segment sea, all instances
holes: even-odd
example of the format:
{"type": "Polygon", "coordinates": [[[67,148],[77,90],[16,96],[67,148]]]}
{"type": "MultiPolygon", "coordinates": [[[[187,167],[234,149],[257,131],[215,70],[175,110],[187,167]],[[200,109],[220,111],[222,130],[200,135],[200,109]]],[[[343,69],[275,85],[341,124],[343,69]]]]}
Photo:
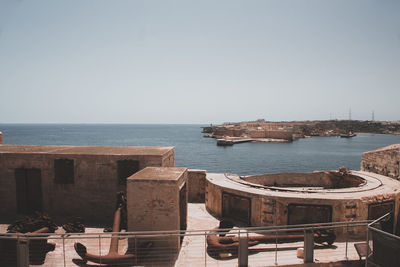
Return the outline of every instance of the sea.
{"type": "Polygon", "coordinates": [[[360,169],[361,153],[396,143],[400,143],[400,135],[376,134],[359,134],[352,138],[326,137],[316,137],[299,139],[290,143],[242,143],[227,147],[216,146],[216,139],[203,137],[201,126],[208,125],[188,124],[183,125],[163,124],[0,124],[0,130],[3,134],[3,144],[44,145],[112,146],[175,146],[175,165],[179,167],[186,167],[192,169],[204,169],[208,172],[223,173],[232,173],[244,175],[285,172],[310,172],[316,170],[336,170],[343,166],[356,170],[360,169]]]}

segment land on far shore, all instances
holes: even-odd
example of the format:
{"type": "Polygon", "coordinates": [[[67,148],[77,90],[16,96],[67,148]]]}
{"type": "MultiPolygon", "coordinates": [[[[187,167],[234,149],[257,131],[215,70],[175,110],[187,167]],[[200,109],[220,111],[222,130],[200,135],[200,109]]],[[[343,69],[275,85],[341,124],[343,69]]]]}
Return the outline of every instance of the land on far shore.
{"type": "Polygon", "coordinates": [[[400,134],[400,121],[371,121],[349,120],[333,120],[276,122],[261,120],[256,121],[236,122],[227,122],[220,125],[213,125],[202,127],[206,137],[217,138],[217,145],[233,145],[234,143],[251,142],[257,141],[260,142],[290,142],[298,138],[302,138],[314,136],[332,136],[351,137],[355,135],[354,133],[366,133],[389,134],[400,134]]]}

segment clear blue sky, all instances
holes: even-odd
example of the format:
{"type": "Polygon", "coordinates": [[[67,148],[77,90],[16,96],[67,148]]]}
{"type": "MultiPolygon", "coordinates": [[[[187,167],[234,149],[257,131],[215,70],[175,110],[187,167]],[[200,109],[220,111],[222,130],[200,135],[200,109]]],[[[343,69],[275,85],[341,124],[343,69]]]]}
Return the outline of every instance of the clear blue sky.
{"type": "Polygon", "coordinates": [[[268,120],[347,119],[350,107],[353,119],[371,119],[372,109],[377,120],[400,120],[400,1],[335,0],[329,1],[266,1],[205,0],[191,1],[146,0],[142,1],[53,1],[31,0],[22,1],[0,0],[0,122],[110,123],[215,123],[263,118],[268,120]]]}

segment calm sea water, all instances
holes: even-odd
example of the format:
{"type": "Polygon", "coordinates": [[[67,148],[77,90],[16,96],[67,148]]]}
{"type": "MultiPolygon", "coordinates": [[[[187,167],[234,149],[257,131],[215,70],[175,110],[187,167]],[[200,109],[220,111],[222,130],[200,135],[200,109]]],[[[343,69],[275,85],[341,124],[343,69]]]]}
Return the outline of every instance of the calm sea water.
{"type": "Polygon", "coordinates": [[[200,169],[205,169],[209,172],[226,172],[244,175],[280,172],[305,172],[317,170],[332,170],[344,166],[354,169],[360,169],[361,153],[395,143],[400,143],[400,135],[360,134],[352,138],[324,137],[316,137],[298,140],[291,143],[244,143],[235,145],[231,147],[216,147],[216,140],[211,138],[204,138],[201,132],[201,125],[143,125],[135,124],[131,125],[103,124],[0,124],[0,130],[3,134],[3,144],[51,145],[94,145],[117,146],[174,146],[176,166],[200,169]]]}

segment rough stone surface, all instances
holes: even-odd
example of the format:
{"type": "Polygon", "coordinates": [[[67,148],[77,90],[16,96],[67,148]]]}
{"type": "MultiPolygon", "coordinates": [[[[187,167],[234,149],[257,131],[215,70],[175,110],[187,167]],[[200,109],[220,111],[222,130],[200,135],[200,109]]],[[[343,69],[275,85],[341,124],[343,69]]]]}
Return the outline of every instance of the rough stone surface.
{"type": "MultiPolygon", "coordinates": [[[[185,199],[186,203],[181,203],[180,192],[187,184],[187,168],[171,168],[147,167],[128,178],[127,183],[127,200],[128,222],[128,231],[134,232],[137,231],[158,231],[181,230],[181,216],[186,216],[180,212],[180,205],[184,204],[186,208],[185,214],[187,214],[187,189],[185,192],[185,199]]],[[[162,240],[154,239],[154,248],[169,248],[172,250],[178,250],[180,247],[180,240],[179,236],[171,236],[162,240]]]]}
{"type": "Polygon", "coordinates": [[[282,139],[290,141],[294,140],[293,139],[293,133],[292,131],[272,130],[253,130],[249,131],[248,135],[253,138],[265,138],[282,139]]]}
{"type": "Polygon", "coordinates": [[[189,169],[188,172],[188,202],[193,203],[204,203],[205,201],[205,187],[206,171],[204,170],[197,170],[189,169]]]}
{"type": "Polygon", "coordinates": [[[73,217],[80,217],[86,225],[101,225],[108,224],[113,215],[115,208],[115,193],[119,191],[126,191],[126,186],[118,184],[118,160],[135,160],[139,162],[139,170],[149,166],[174,166],[174,148],[170,147],[85,147],[63,146],[24,146],[0,145],[0,212],[2,220],[14,220],[17,215],[16,185],[15,170],[19,168],[31,169],[32,168],[39,169],[41,173],[41,184],[43,203],[43,212],[47,213],[59,223],[67,222],[73,217]],[[54,159],[69,159],[74,161],[74,184],[55,184],[54,159]]]}
{"type": "Polygon", "coordinates": [[[396,144],[388,146],[379,149],[363,153],[362,156],[361,166],[361,170],[367,171],[387,176],[395,179],[400,180],[400,144],[396,144]]]}

